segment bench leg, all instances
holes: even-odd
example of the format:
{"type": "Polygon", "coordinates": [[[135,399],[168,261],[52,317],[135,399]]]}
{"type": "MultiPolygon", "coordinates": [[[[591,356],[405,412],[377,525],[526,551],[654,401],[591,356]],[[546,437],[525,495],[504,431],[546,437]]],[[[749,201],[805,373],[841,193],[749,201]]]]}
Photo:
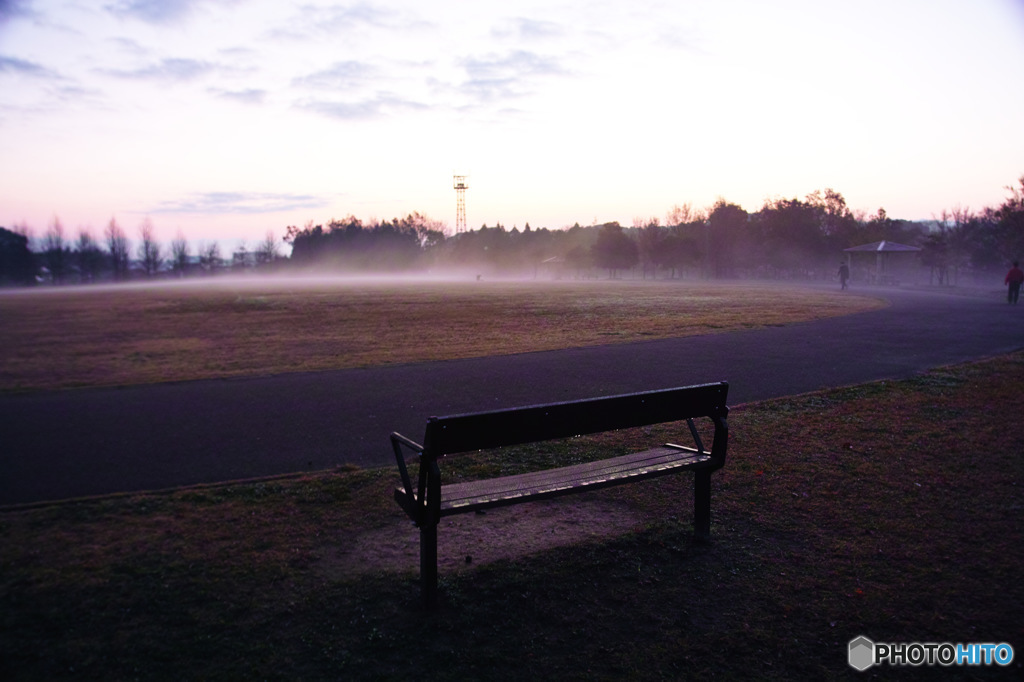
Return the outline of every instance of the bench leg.
{"type": "Polygon", "coordinates": [[[435,460],[426,464],[426,505],[422,511],[420,526],[420,570],[421,588],[424,607],[428,610],[433,610],[437,604],[438,571],[437,562],[437,533],[440,520],[440,472],[435,460]]]}
{"type": "Polygon", "coordinates": [[[437,566],[437,524],[425,524],[420,527],[420,571],[421,587],[424,609],[433,610],[437,604],[438,571],[437,566]]]}
{"type": "Polygon", "coordinates": [[[695,474],[694,483],[694,533],[697,540],[708,540],[710,536],[711,510],[710,502],[711,494],[711,472],[697,470],[695,474]]]}

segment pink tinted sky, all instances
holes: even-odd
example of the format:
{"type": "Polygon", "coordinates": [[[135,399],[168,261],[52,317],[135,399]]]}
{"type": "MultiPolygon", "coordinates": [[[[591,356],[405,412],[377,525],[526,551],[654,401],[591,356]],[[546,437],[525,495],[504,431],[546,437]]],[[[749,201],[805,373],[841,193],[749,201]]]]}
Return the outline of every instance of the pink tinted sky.
{"type": "Polygon", "coordinates": [[[347,216],[386,219],[418,211],[455,228],[454,173],[469,174],[468,224],[547,227],[664,216],[675,203],[709,207],[719,196],[755,211],[770,197],[794,198],[829,186],[841,192],[853,209],[924,220],[956,206],[978,209],[999,204],[1024,170],[1024,87],[1024,3],[1020,0],[811,0],[579,1],[475,3],[439,1],[290,2],[254,0],[0,0],[0,226],[26,223],[39,236],[57,215],[72,236],[84,226],[98,235],[113,215],[130,233],[148,216],[165,242],[180,230],[190,241],[257,242],[270,230],[280,237],[287,225],[347,216]]]}

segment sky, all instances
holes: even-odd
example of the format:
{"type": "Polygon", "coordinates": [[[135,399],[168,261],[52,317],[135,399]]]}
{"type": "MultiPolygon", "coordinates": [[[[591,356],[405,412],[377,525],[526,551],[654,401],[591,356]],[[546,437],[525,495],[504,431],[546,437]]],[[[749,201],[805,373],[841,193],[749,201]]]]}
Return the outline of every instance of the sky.
{"type": "Polygon", "coordinates": [[[855,211],[913,220],[929,220],[947,209],[998,206],[1024,172],[1024,0],[643,0],[539,2],[204,0],[0,0],[0,226],[27,225],[38,238],[57,217],[71,238],[85,227],[99,237],[112,217],[132,236],[147,217],[165,243],[180,233],[191,242],[259,243],[268,232],[353,215],[367,222],[419,212],[456,229],[454,175],[465,175],[467,226],[551,227],[663,218],[675,204],[706,208],[722,198],[753,212],[773,198],[802,198],[818,189],[835,188],[855,211]]]}

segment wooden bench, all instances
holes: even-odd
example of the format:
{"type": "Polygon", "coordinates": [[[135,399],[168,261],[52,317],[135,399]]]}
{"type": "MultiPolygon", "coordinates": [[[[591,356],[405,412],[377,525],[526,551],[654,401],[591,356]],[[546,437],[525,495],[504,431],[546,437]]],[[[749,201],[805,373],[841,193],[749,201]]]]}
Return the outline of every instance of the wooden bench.
{"type": "Polygon", "coordinates": [[[420,571],[424,606],[432,608],[437,600],[437,527],[442,517],[611,486],[685,470],[694,470],[694,533],[703,540],[710,535],[710,474],[725,464],[727,445],[727,382],[716,383],[567,402],[429,418],[422,446],[397,432],[390,435],[402,483],[394,492],[395,499],[420,529],[420,571]],[[442,485],[439,461],[447,455],[685,420],[694,447],[666,443],[639,452],[598,461],[518,475],[442,485]],[[711,450],[705,449],[693,419],[707,418],[715,425],[711,450]],[[416,487],[409,476],[403,448],[419,454],[419,467],[416,487]]]}

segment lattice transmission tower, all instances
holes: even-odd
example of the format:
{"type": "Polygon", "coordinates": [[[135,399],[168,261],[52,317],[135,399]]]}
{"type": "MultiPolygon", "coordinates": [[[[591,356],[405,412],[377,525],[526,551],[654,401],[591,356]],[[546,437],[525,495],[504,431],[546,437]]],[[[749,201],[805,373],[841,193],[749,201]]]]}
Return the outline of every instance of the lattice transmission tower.
{"type": "Polygon", "coordinates": [[[453,186],[457,193],[456,235],[466,231],[465,191],[469,188],[466,180],[467,176],[461,176],[455,175],[453,178],[453,186]]]}

